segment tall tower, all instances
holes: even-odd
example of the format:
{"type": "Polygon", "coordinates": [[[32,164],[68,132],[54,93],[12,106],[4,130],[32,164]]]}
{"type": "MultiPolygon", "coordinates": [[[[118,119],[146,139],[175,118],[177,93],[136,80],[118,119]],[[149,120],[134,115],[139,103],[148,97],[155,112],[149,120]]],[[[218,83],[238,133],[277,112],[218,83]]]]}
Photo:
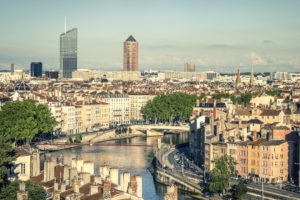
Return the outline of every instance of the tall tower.
{"type": "Polygon", "coordinates": [[[249,81],[250,86],[253,86],[254,82],[254,73],[253,62],[251,65],[251,69],[250,82],[249,81]]]}
{"type": "Polygon", "coordinates": [[[123,70],[126,71],[137,71],[139,70],[138,59],[138,43],[132,35],[131,34],[125,42],[124,41],[123,59],[123,70]]]}
{"type": "Polygon", "coordinates": [[[60,68],[62,77],[67,78],[71,78],[72,76],[72,72],[77,70],[77,28],[74,28],[70,30],[65,32],[60,35],[60,68]]]}
{"type": "Polygon", "coordinates": [[[32,77],[41,77],[42,75],[42,63],[40,62],[32,62],[31,65],[31,70],[30,68],[31,76],[32,77]]]}
{"type": "Polygon", "coordinates": [[[240,69],[237,70],[235,85],[235,92],[238,93],[239,91],[239,89],[241,84],[240,69]]]}

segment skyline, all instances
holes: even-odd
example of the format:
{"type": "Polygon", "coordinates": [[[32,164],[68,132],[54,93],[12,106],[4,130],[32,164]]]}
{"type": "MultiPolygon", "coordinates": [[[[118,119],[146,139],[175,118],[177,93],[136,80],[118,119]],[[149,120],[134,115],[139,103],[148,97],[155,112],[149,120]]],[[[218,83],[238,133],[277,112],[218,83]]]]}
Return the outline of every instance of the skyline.
{"type": "Polygon", "coordinates": [[[246,1],[238,2],[232,0],[224,2],[186,1],[161,1],[142,2],[134,0],[124,2],[120,1],[90,1],[88,5],[82,1],[63,1],[39,2],[31,0],[25,2],[18,2],[19,6],[15,7],[16,1],[4,1],[0,3],[3,10],[0,14],[0,25],[1,29],[0,38],[0,66],[7,66],[8,70],[11,63],[15,63],[16,69],[29,69],[30,62],[42,62],[45,69],[59,69],[59,35],[64,32],[64,20],[67,16],[67,29],[78,28],[78,68],[85,68],[103,70],[122,70],[123,56],[123,42],[129,35],[133,35],[140,44],[139,57],[140,69],[182,70],[185,62],[196,63],[196,71],[213,70],[224,72],[235,72],[238,67],[243,71],[249,71],[252,61],[256,72],[265,71],[300,71],[300,46],[300,24],[297,9],[300,5],[300,1],[256,1],[250,2],[246,1]]]}

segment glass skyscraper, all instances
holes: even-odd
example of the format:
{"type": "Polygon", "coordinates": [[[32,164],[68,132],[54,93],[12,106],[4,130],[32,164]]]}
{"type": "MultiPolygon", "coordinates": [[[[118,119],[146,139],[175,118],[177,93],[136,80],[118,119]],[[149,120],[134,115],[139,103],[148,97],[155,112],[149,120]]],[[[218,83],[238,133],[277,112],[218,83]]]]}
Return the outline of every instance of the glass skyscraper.
{"type": "Polygon", "coordinates": [[[32,77],[41,77],[42,75],[42,63],[40,62],[32,62],[31,64],[31,68],[30,72],[32,77]]]}
{"type": "Polygon", "coordinates": [[[77,28],[74,28],[60,35],[60,68],[62,77],[67,78],[71,78],[72,76],[72,72],[77,70],[77,28]]]}

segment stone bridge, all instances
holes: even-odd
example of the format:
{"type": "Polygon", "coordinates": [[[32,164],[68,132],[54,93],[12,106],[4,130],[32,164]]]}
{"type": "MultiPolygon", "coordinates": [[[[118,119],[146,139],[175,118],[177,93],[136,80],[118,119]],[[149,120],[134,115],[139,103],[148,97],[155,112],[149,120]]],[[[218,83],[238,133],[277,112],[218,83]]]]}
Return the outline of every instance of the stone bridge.
{"type": "Polygon", "coordinates": [[[185,125],[178,126],[164,125],[159,125],[152,124],[148,125],[134,125],[130,126],[131,129],[136,130],[144,131],[151,130],[164,131],[162,130],[175,131],[189,131],[189,127],[185,125]]]}

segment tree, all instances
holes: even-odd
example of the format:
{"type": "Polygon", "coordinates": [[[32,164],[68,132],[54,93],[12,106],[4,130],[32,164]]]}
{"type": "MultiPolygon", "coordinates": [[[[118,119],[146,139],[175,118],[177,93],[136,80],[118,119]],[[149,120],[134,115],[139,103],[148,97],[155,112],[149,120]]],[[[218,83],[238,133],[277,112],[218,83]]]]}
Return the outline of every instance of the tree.
{"type": "Polygon", "coordinates": [[[280,94],[278,91],[272,90],[266,90],[265,92],[267,95],[274,96],[276,97],[277,95],[277,97],[281,95],[280,94]]]}
{"type": "Polygon", "coordinates": [[[8,168],[9,168],[12,161],[14,160],[15,154],[14,149],[13,151],[11,143],[4,140],[3,136],[0,135],[0,192],[2,188],[8,184],[7,175],[8,168]]]}
{"type": "Polygon", "coordinates": [[[31,139],[38,134],[44,132],[51,132],[56,124],[55,118],[51,114],[47,106],[41,104],[37,104],[37,103],[31,100],[27,100],[23,101],[19,101],[9,102],[5,104],[0,112],[0,133],[4,138],[9,140],[13,142],[17,142],[19,140],[27,141],[31,139]]]}
{"type": "Polygon", "coordinates": [[[240,181],[238,184],[233,186],[233,198],[236,199],[241,200],[242,198],[248,191],[247,186],[243,183],[245,182],[240,181]]]}
{"type": "Polygon", "coordinates": [[[142,112],[144,116],[145,119],[151,121],[152,123],[163,122],[169,122],[171,123],[175,121],[187,121],[191,115],[192,113],[193,107],[196,101],[197,97],[196,95],[192,95],[184,93],[172,93],[174,94],[164,95],[158,95],[152,100],[147,102],[147,104],[142,108],[142,112]]]}
{"type": "MultiPolygon", "coordinates": [[[[46,200],[46,192],[43,188],[43,187],[31,181],[26,181],[25,183],[26,187],[25,187],[28,192],[28,194],[29,200],[46,200]]],[[[0,200],[13,200],[17,199],[17,192],[19,189],[19,187],[20,181],[15,181],[13,182],[12,182],[1,191],[0,196],[0,200]]]]}
{"type": "Polygon", "coordinates": [[[236,163],[233,157],[227,155],[223,155],[225,156],[222,156],[218,159],[214,161],[215,165],[215,168],[210,172],[209,177],[210,178],[209,189],[212,192],[217,193],[221,193],[226,189],[227,189],[229,185],[229,181],[230,177],[236,176],[236,172],[235,167],[236,163]]]}

